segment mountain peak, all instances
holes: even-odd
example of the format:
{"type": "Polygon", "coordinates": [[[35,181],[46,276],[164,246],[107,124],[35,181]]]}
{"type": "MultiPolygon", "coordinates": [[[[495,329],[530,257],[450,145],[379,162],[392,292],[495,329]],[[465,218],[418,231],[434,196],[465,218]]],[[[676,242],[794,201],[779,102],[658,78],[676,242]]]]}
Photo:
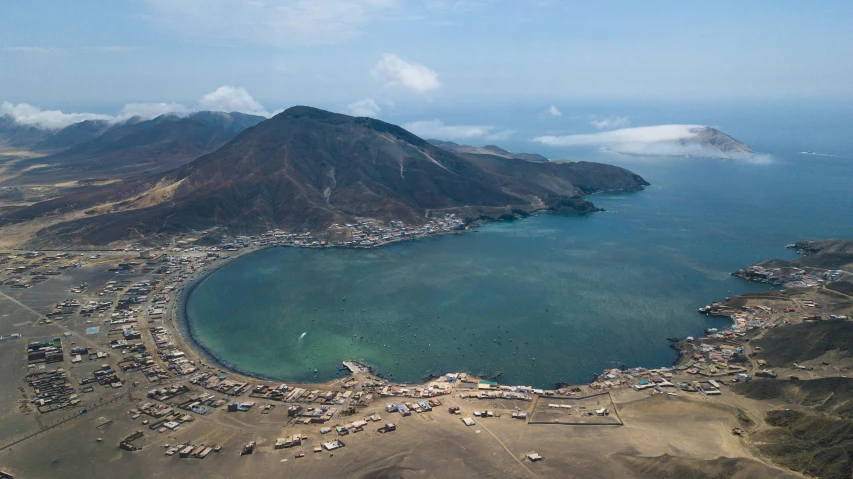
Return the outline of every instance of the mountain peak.
{"type": "Polygon", "coordinates": [[[355,117],[308,106],[298,105],[289,108],[274,116],[275,119],[287,118],[296,119],[308,119],[320,121],[328,121],[332,120],[343,121],[356,119],[355,117]]]}
{"type": "Polygon", "coordinates": [[[482,147],[476,147],[468,145],[463,145],[452,142],[433,139],[426,140],[433,145],[456,154],[463,155],[469,154],[476,155],[491,155],[503,158],[514,159],[535,162],[549,162],[547,158],[541,155],[533,153],[512,153],[495,145],[486,145],[482,147]]]}
{"type": "Polygon", "coordinates": [[[693,144],[708,148],[715,149],[726,155],[735,154],[752,154],[753,150],[747,145],[720,131],[714,128],[706,126],[698,126],[691,129],[692,136],[681,141],[682,145],[688,145],[693,144]]]}
{"type": "Polygon", "coordinates": [[[590,163],[562,164],[526,161],[491,154],[456,154],[431,144],[400,127],[374,119],[344,115],[298,105],[241,133],[221,148],[174,170],[133,181],[34,205],[16,213],[16,218],[37,217],[47,211],[75,208],[93,212],[95,206],[109,204],[97,214],[55,226],[42,234],[77,237],[84,243],[105,243],[141,234],[146,236],[223,226],[235,232],[257,232],[277,228],[299,231],[323,232],[333,224],[368,218],[380,221],[398,220],[413,225],[425,224],[431,216],[454,213],[471,221],[510,217],[542,209],[585,212],[596,210],[582,195],[604,190],[638,190],[647,184],[641,177],[619,167],[590,163]]]}

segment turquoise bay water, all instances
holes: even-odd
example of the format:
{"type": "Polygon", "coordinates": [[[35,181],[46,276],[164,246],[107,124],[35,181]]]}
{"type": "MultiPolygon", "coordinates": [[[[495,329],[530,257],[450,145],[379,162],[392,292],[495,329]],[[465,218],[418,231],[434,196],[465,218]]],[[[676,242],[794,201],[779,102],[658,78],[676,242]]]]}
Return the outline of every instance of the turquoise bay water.
{"type": "Polygon", "coordinates": [[[728,322],[697,315],[696,308],[727,295],[767,289],[729,276],[732,270],[762,259],[794,256],[784,245],[797,240],[851,235],[853,163],[843,160],[799,157],[779,152],[772,165],[747,165],[707,160],[624,164],[654,184],[642,193],[596,195],[589,199],[609,211],[586,216],[543,215],[512,222],[483,225],[473,233],[402,243],[372,250],[316,250],[281,248],[263,250],[223,267],[198,286],[187,307],[197,337],[213,354],[247,372],[287,381],[324,381],[335,377],[342,359],[361,360],[399,381],[416,381],[433,372],[463,371],[500,376],[503,383],[550,387],[556,382],[587,382],[595,372],[620,365],[657,367],[671,364],[676,356],[665,338],[701,334],[704,328],[724,326],[728,322]]]}

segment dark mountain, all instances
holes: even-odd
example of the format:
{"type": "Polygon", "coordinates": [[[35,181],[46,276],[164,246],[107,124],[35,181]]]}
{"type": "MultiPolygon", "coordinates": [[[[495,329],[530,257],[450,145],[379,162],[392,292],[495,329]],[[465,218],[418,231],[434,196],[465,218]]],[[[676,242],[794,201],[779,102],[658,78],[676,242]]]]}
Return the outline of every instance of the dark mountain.
{"type": "Polygon", "coordinates": [[[294,107],[247,130],[216,151],[169,172],[133,182],[90,189],[23,209],[2,221],[23,221],[47,214],[86,210],[90,217],[56,225],[39,233],[46,239],[55,238],[101,244],[124,238],[176,233],[225,225],[233,232],[260,232],[275,228],[321,232],[333,224],[367,217],[383,221],[402,220],[410,224],[424,224],[429,216],[455,212],[473,220],[513,216],[539,210],[589,212],[597,209],[581,195],[604,190],[639,190],[649,183],[623,168],[593,163],[538,163],[490,155],[473,155],[476,159],[460,156],[435,146],[397,126],[368,118],[357,118],[306,107],[294,107]]]}
{"type": "Polygon", "coordinates": [[[542,155],[531,153],[512,153],[497,146],[493,145],[488,145],[481,147],[477,147],[466,145],[461,145],[454,142],[434,139],[429,139],[428,142],[441,148],[457,154],[467,154],[490,155],[506,158],[514,159],[518,159],[535,162],[545,162],[550,161],[542,155]]]}
{"type": "Polygon", "coordinates": [[[0,115],[0,145],[22,148],[27,148],[49,137],[52,133],[49,131],[34,126],[17,123],[11,116],[5,115],[0,115]]]}
{"type": "Polygon", "coordinates": [[[58,131],[41,141],[33,145],[33,148],[37,150],[62,150],[82,144],[93,140],[97,137],[101,135],[113,125],[109,122],[104,120],[86,120],[84,121],[72,124],[58,131]]]}
{"type": "Polygon", "coordinates": [[[90,178],[118,177],[123,178],[166,171],[181,165],[201,155],[215,150],[238,135],[242,131],[263,121],[263,117],[238,113],[205,112],[185,116],[163,115],[148,121],[135,117],[123,122],[111,125],[96,121],[88,121],[71,125],[38,142],[36,146],[47,149],[68,148],[58,153],[21,162],[15,166],[25,168],[36,164],[45,166],[30,170],[14,179],[8,184],[53,183],[90,178]]]}

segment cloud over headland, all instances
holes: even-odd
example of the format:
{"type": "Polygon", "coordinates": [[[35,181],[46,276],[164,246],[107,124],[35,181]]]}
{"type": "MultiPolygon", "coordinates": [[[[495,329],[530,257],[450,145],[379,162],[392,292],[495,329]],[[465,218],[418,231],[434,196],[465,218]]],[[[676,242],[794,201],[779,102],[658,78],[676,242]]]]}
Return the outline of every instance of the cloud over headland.
{"type": "Polygon", "coordinates": [[[716,129],[701,125],[679,124],[625,128],[589,134],[577,134],[557,136],[549,135],[534,138],[535,142],[551,146],[597,146],[605,150],[629,155],[667,157],[702,157],[726,159],[762,163],[771,161],[769,156],[755,153],[746,145],[716,129]]]}

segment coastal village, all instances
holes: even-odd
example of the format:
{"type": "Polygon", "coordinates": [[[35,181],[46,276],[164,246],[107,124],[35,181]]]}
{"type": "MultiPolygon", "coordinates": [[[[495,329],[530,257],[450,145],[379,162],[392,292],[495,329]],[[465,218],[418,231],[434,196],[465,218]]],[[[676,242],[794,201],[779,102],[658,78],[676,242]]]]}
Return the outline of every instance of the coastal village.
{"type": "MultiPolygon", "coordinates": [[[[318,238],[312,233],[291,233],[280,230],[275,230],[254,236],[239,235],[222,242],[221,247],[231,251],[252,246],[259,247],[278,246],[301,247],[332,247],[365,248],[380,246],[391,243],[466,230],[467,224],[454,214],[449,214],[439,219],[431,219],[427,224],[420,226],[407,226],[401,221],[390,221],[389,225],[383,225],[370,219],[342,225],[334,224],[330,226],[327,239],[318,238]]],[[[177,240],[177,246],[189,244],[187,240],[177,240]]]]}
{"type": "MultiPolygon", "coordinates": [[[[791,299],[783,310],[759,305],[736,307],[724,301],[699,308],[701,314],[730,317],[733,324],[725,329],[708,328],[704,337],[670,338],[680,357],[673,366],[654,369],[635,367],[604,370],[588,385],[567,385],[552,389],[502,384],[461,372],[447,373],[422,384],[396,384],[373,373],[369,367],[349,360],[341,366],[350,374],[326,384],[299,384],[261,380],[227,370],[206,360],[184,342],[178,312],[187,284],[227,259],[260,248],[280,245],[316,247],[331,246],[364,247],[461,228],[461,223],[450,217],[429,227],[409,228],[397,223],[385,229],[368,222],[345,226],[353,239],[340,244],[323,244],[309,236],[274,231],[254,237],[240,237],[209,247],[177,245],[166,251],[137,250],[93,253],[16,252],[0,257],[2,289],[9,292],[20,291],[23,310],[36,316],[19,325],[28,332],[0,331],[0,347],[26,357],[20,413],[42,415],[47,428],[113,409],[118,401],[128,405],[120,412],[130,424],[113,446],[130,455],[155,446],[168,458],[200,460],[225,453],[236,459],[263,451],[281,451],[282,457],[300,458],[375,441],[397,433],[417,416],[447,415],[463,429],[499,420],[535,425],[622,425],[614,394],[710,397],[724,395],[732,384],[812,372],[818,365],[802,364],[767,365],[748,341],[766,330],[801,321],[848,320],[847,315],[820,315],[821,305],[813,300],[791,299]],[[235,420],[249,429],[267,430],[269,424],[279,425],[282,434],[273,441],[261,434],[237,444],[209,431],[235,420]],[[57,298],[48,304],[42,300],[37,309],[23,306],[31,289],[47,288],[54,287],[38,298],[57,298]],[[63,282],[47,280],[66,276],[72,280],[63,282]]],[[[845,275],[794,272],[796,276],[752,267],[751,274],[779,275],[786,280],[832,282],[845,275]]],[[[9,448],[29,439],[32,435],[11,435],[0,447],[9,448]]],[[[117,419],[103,418],[96,431],[108,430],[117,419]]],[[[528,462],[548,460],[532,450],[528,462]]]]}

